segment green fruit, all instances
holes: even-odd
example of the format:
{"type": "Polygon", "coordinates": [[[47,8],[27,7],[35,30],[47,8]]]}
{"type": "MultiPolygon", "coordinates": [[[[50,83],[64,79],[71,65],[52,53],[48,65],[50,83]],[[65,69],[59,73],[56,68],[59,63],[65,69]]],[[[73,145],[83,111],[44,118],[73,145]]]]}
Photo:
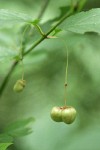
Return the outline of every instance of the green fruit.
{"type": "Polygon", "coordinates": [[[58,122],[62,122],[62,107],[56,107],[56,106],[52,108],[51,113],[51,117],[54,121],[58,122]]]}
{"type": "Polygon", "coordinates": [[[24,88],[26,84],[26,81],[21,79],[19,80],[15,83],[13,90],[16,92],[20,92],[23,91],[24,88]]]}
{"type": "Polygon", "coordinates": [[[71,107],[72,106],[68,106],[62,110],[62,121],[67,124],[69,124],[73,123],[76,117],[76,112],[75,108],[71,107]]]}

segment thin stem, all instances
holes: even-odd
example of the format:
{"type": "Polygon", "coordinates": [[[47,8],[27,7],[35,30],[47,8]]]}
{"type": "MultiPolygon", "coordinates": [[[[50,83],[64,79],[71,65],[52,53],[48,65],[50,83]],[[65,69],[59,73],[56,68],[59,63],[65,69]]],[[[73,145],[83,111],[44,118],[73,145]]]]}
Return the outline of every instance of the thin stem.
{"type": "Polygon", "coordinates": [[[45,33],[44,33],[39,25],[35,24],[34,26],[35,26],[43,37],[45,36],[45,33]]]}
{"type": "Polygon", "coordinates": [[[66,51],[66,59],[67,61],[66,62],[65,75],[64,88],[64,103],[66,107],[67,99],[67,93],[68,79],[68,48],[65,42],[61,37],[60,40],[61,41],[64,43],[66,51]]]}
{"type": "Polygon", "coordinates": [[[68,84],[68,48],[66,48],[67,52],[66,56],[67,54],[66,59],[67,57],[66,68],[65,79],[65,85],[68,86],[66,84],[68,84]]]}
{"type": "Polygon", "coordinates": [[[21,60],[22,70],[22,80],[24,80],[24,67],[23,60],[21,60]]]}
{"type": "Polygon", "coordinates": [[[65,79],[65,86],[64,84],[65,88],[65,94],[64,99],[65,105],[66,107],[67,97],[67,91],[68,79],[68,48],[65,50],[67,50],[67,54],[66,58],[67,58],[66,66],[65,79]]]}
{"type": "Polygon", "coordinates": [[[22,67],[22,80],[24,80],[24,71],[23,58],[23,51],[24,53],[23,44],[23,40],[25,33],[29,27],[29,25],[27,25],[24,30],[21,38],[21,42],[20,46],[21,44],[20,49],[20,55],[19,53],[20,60],[22,67]]]}
{"type": "Polygon", "coordinates": [[[21,45],[20,48],[20,54],[19,54],[21,61],[23,58],[23,38],[25,34],[25,33],[27,30],[29,26],[29,23],[25,28],[22,34],[20,45],[21,45]]]}

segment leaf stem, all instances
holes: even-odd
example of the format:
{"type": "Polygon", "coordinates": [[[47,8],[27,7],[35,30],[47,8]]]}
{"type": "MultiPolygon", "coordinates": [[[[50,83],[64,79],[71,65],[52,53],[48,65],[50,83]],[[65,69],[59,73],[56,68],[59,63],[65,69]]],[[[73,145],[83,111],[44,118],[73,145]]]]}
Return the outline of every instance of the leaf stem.
{"type": "Polygon", "coordinates": [[[67,97],[67,92],[68,80],[68,49],[66,49],[67,51],[67,52],[66,56],[67,54],[66,58],[67,60],[66,65],[65,78],[65,85],[64,83],[65,89],[65,93],[64,97],[65,105],[66,107],[67,97]]]}
{"type": "Polygon", "coordinates": [[[59,37],[60,41],[62,41],[64,43],[66,51],[66,61],[65,74],[64,87],[64,103],[66,107],[67,101],[67,93],[68,79],[68,56],[69,58],[68,52],[68,48],[64,39],[60,38],[59,37]]]}
{"type": "Polygon", "coordinates": [[[41,27],[37,24],[34,25],[33,23],[34,27],[35,26],[43,37],[45,37],[45,33],[42,31],[41,27]]]}

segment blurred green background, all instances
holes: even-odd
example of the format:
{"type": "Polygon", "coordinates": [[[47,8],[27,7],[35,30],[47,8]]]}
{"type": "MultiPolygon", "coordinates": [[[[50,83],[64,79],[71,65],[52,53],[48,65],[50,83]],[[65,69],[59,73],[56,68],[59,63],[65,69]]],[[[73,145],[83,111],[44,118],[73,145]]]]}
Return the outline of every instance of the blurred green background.
{"type": "MultiPolygon", "coordinates": [[[[30,117],[34,117],[35,121],[33,127],[34,132],[30,135],[14,139],[14,145],[9,148],[9,150],[100,150],[100,91],[99,87],[100,83],[100,36],[95,33],[87,33],[83,35],[71,33],[72,32],[61,32],[58,39],[45,40],[28,55],[24,59],[25,80],[27,81],[27,85],[25,89],[22,93],[18,94],[13,92],[12,88],[17,79],[21,79],[22,66],[23,65],[19,64],[13,73],[0,100],[0,127],[1,131],[5,126],[11,122],[16,120],[30,117]],[[67,104],[72,106],[76,108],[77,112],[77,117],[74,123],[70,125],[67,125],[63,123],[57,123],[52,121],[50,117],[50,112],[53,106],[64,106],[64,81],[65,77],[66,57],[66,48],[64,44],[61,39],[62,37],[65,41],[69,51],[68,85],[67,92],[67,104]]],[[[50,0],[0,0],[0,9],[6,9],[25,13],[30,15],[34,18],[41,17],[41,25],[45,33],[51,26],[50,21],[60,16],[61,12],[70,4],[70,0],[57,0],[59,1],[50,0]],[[45,2],[48,6],[42,16],[41,15],[41,9],[45,6],[45,2]]],[[[11,59],[18,51],[20,41],[21,37],[21,30],[20,26],[16,26],[9,28],[0,29],[0,86],[2,82],[13,62],[11,59]]],[[[31,28],[27,32],[25,38],[25,42],[29,46],[35,41],[40,38],[40,36],[37,31],[31,28]]],[[[95,7],[100,8],[100,0],[88,0],[85,6],[84,11],[95,7]]]]}

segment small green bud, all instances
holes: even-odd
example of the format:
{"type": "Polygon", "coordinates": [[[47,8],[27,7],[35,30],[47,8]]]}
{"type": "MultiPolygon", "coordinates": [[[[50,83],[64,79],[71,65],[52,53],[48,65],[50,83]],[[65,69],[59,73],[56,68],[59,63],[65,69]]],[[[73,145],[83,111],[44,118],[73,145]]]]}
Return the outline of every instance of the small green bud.
{"type": "Polygon", "coordinates": [[[67,124],[69,124],[73,123],[76,117],[76,112],[75,108],[71,107],[72,106],[67,106],[66,108],[62,110],[62,121],[67,124]]]}
{"type": "Polygon", "coordinates": [[[16,92],[20,92],[23,91],[24,88],[26,84],[26,81],[21,79],[19,81],[18,79],[14,86],[13,90],[16,92]]]}

